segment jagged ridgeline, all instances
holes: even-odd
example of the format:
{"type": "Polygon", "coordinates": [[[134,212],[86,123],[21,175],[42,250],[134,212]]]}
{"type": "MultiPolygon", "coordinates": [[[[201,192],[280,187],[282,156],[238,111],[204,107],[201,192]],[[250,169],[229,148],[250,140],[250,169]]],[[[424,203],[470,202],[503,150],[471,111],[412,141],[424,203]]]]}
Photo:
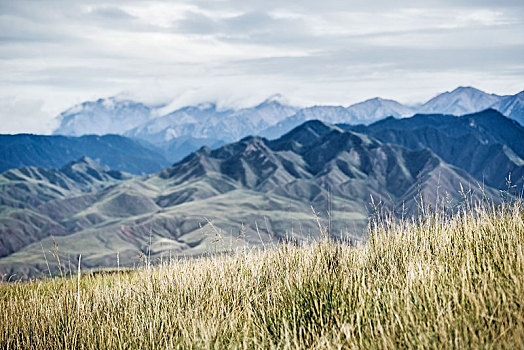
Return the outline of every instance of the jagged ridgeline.
{"type": "Polygon", "coordinates": [[[89,157],[108,169],[138,174],[145,174],[159,171],[170,164],[158,149],[139,141],[117,135],[94,135],[74,136],[19,134],[17,135],[0,135],[0,172],[25,166],[32,166],[46,168],[60,168],[70,161],[74,161],[84,156],[89,157]]]}
{"type": "Polygon", "coordinates": [[[368,126],[358,125],[338,124],[343,129],[364,133],[384,142],[396,144],[412,149],[429,149],[445,161],[464,170],[474,177],[480,183],[502,190],[521,191],[524,183],[524,128],[514,120],[508,118],[493,109],[489,109],[482,112],[458,117],[447,115],[432,114],[428,115],[416,115],[411,118],[400,119],[389,117],[368,126]]]}
{"type": "Polygon", "coordinates": [[[196,256],[248,246],[259,246],[289,240],[303,242],[316,238],[320,233],[311,206],[330,231],[330,235],[355,241],[364,239],[368,219],[375,209],[370,207],[371,196],[384,207],[400,215],[417,214],[420,198],[429,203],[436,203],[439,194],[451,208],[464,199],[460,189],[470,189],[469,199],[500,198],[498,189],[485,184],[481,192],[478,180],[460,167],[450,164],[426,147],[412,149],[381,141],[373,136],[317,121],[308,121],[274,141],[258,137],[249,137],[214,150],[204,147],[175,164],[157,173],[141,177],[105,170],[86,158],[58,170],[47,170],[29,167],[6,172],[0,175],[2,243],[0,270],[2,274],[22,276],[38,275],[47,270],[45,258],[53,248],[53,236],[63,261],[75,261],[80,253],[86,268],[114,267],[118,261],[122,267],[138,263],[140,255],[150,254],[153,259],[170,256],[196,256]]]}
{"type": "Polygon", "coordinates": [[[471,87],[460,87],[452,91],[440,94],[421,105],[415,106],[405,105],[396,101],[380,98],[374,98],[348,106],[311,106],[302,108],[290,105],[281,95],[275,95],[255,106],[244,108],[227,107],[208,102],[173,109],[168,105],[146,105],[140,102],[111,97],[82,103],[65,111],[58,116],[59,126],[54,130],[54,134],[77,136],[89,134],[119,134],[146,142],[171,163],[178,161],[202,146],[215,148],[250,135],[257,135],[272,139],[278,138],[306,121],[317,119],[330,123],[369,124],[386,117],[410,117],[417,113],[432,113],[457,115],[479,112],[491,107],[519,123],[524,124],[524,91],[514,95],[502,96],[487,93],[471,87]]]}

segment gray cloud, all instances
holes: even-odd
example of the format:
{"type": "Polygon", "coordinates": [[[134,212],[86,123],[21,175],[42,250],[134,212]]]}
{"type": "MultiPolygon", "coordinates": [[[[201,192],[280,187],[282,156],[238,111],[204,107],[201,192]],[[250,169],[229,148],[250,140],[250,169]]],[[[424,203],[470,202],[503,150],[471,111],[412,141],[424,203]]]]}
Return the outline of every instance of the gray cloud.
{"type": "Polygon", "coordinates": [[[133,19],[136,18],[123,10],[115,6],[102,6],[104,7],[99,7],[93,10],[92,13],[95,17],[97,17],[110,20],[120,20],[124,19],[125,20],[133,19]]]}
{"type": "Polygon", "coordinates": [[[329,53],[323,52],[302,57],[274,57],[240,61],[223,66],[224,74],[260,74],[280,76],[284,70],[288,76],[315,78],[316,77],[323,77],[331,79],[353,79],[390,71],[402,71],[407,74],[421,72],[436,74],[440,72],[453,71],[460,71],[472,74],[483,71],[500,76],[506,75],[524,77],[524,66],[520,57],[524,57],[524,47],[520,46],[507,47],[500,51],[479,49],[475,48],[429,49],[423,50],[399,48],[391,48],[385,53],[383,49],[371,46],[356,48],[348,48],[329,53]]]}
{"type": "Polygon", "coordinates": [[[498,7],[506,7],[510,6],[521,7],[523,3],[519,0],[502,0],[495,2],[488,0],[425,0],[423,3],[418,0],[400,0],[394,1],[378,0],[329,0],[321,1],[313,0],[291,1],[269,0],[262,1],[256,0],[231,0],[225,1],[203,0],[189,0],[187,1],[197,5],[202,8],[218,10],[226,9],[247,10],[251,9],[264,10],[279,8],[287,8],[297,10],[320,11],[320,12],[329,11],[387,11],[400,8],[409,8],[424,7],[428,8],[483,7],[489,6],[498,7]]]}
{"type": "Polygon", "coordinates": [[[304,20],[295,18],[276,18],[266,12],[247,12],[240,15],[217,19],[202,13],[192,12],[187,13],[184,19],[173,24],[175,31],[179,31],[182,33],[213,36],[221,41],[230,42],[271,45],[278,45],[285,44],[298,45],[315,40],[314,34],[310,30],[307,24],[304,20]]]}
{"type": "Polygon", "coordinates": [[[212,35],[218,33],[221,29],[219,23],[210,17],[200,13],[189,11],[191,12],[186,13],[185,18],[174,24],[174,27],[178,30],[183,33],[193,34],[212,35]]]}
{"type": "MultiPolygon", "coordinates": [[[[226,1],[190,0],[171,2],[166,0],[144,1],[19,0],[0,2],[0,100],[0,125],[6,125],[9,115],[34,114],[35,130],[40,130],[48,119],[73,103],[126,91],[134,96],[176,96],[191,90],[191,99],[207,98],[232,100],[231,93],[245,97],[282,92],[292,100],[307,104],[322,103],[346,104],[377,95],[408,101],[427,98],[442,90],[448,90],[460,85],[474,85],[495,93],[514,93],[524,88],[524,4],[519,0],[488,1],[484,0],[377,1],[317,0],[294,1],[290,0],[236,0],[226,1]]],[[[22,131],[26,131],[32,116],[26,116],[22,131]]]]}

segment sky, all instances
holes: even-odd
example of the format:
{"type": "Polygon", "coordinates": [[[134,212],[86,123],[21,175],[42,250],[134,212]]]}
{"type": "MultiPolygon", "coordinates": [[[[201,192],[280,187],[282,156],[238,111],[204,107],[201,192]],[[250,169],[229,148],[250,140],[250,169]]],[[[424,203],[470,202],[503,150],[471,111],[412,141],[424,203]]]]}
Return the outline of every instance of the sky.
{"type": "Polygon", "coordinates": [[[50,133],[58,113],[78,103],[110,96],[130,98],[151,104],[169,103],[179,105],[209,101],[233,107],[252,105],[273,94],[283,94],[289,103],[301,106],[320,104],[348,105],[376,96],[394,99],[404,103],[417,103],[460,86],[474,86],[490,93],[514,94],[524,89],[524,0],[355,1],[351,0],[234,0],[120,1],[48,0],[44,1],[0,0],[0,133],[50,133]]]}

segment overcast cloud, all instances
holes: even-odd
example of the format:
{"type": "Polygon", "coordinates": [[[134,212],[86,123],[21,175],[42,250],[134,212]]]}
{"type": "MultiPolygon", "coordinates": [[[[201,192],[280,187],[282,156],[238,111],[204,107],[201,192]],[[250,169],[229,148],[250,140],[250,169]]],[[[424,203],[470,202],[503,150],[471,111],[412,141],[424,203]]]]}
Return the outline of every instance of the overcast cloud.
{"type": "Polygon", "coordinates": [[[50,0],[44,1],[0,0],[0,133],[29,132],[49,132],[56,115],[73,104],[102,97],[118,95],[137,99],[150,103],[173,102],[179,105],[210,100],[229,105],[253,104],[275,93],[281,93],[292,103],[300,105],[327,104],[346,105],[377,96],[413,103],[427,99],[439,92],[453,89],[460,85],[471,85],[497,94],[513,94],[524,89],[524,2],[520,0],[506,1],[460,0],[416,1],[272,0],[194,1],[94,1],[50,0]]]}

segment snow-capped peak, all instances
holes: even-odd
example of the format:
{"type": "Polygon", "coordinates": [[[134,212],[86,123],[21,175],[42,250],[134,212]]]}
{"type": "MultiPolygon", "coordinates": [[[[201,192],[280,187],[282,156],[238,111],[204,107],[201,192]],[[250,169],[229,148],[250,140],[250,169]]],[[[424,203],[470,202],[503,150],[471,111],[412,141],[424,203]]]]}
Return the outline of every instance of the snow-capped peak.
{"type": "Polygon", "coordinates": [[[88,101],[75,106],[61,113],[58,117],[60,125],[53,133],[57,134],[77,136],[87,134],[120,134],[137,126],[151,119],[153,115],[151,108],[141,103],[128,100],[120,100],[113,97],[103,98],[94,101],[88,101]]]}
{"type": "Polygon", "coordinates": [[[260,134],[270,129],[273,136],[284,129],[295,126],[306,120],[317,119],[333,123],[370,123],[389,116],[400,117],[407,117],[417,113],[431,113],[459,115],[476,112],[489,108],[494,108],[507,116],[522,122],[524,111],[524,90],[517,95],[501,96],[486,93],[470,86],[460,86],[453,90],[438,95],[422,105],[408,106],[393,100],[376,97],[347,107],[337,106],[317,106],[306,108],[300,108],[289,105],[286,98],[280,94],[271,95],[259,104],[253,105],[237,103],[232,104],[213,102],[161,105],[155,107],[131,100],[128,96],[109,97],[76,105],[59,115],[60,126],[53,132],[57,134],[74,135],[115,133],[144,139],[156,143],[170,140],[177,137],[190,137],[219,139],[223,141],[234,141],[248,135],[260,134]]]}
{"type": "Polygon", "coordinates": [[[440,113],[445,114],[460,115],[472,113],[480,111],[490,107],[500,100],[501,96],[486,93],[473,87],[458,87],[452,91],[442,93],[431,99],[419,108],[418,112],[423,113],[440,113]]]}
{"type": "Polygon", "coordinates": [[[216,107],[216,103],[212,102],[203,102],[196,105],[196,107],[197,109],[202,111],[207,110],[216,110],[217,106],[216,107]]]}
{"type": "Polygon", "coordinates": [[[401,117],[409,116],[414,113],[413,109],[398,102],[397,101],[376,97],[359,103],[354,104],[348,107],[347,110],[354,115],[357,120],[364,123],[377,120],[388,116],[401,117]]]}
{"type": "Polygon", "coordinates": [[[284,105],[288,105],[289,102],[288,101],[282,94],[278,93],[274,94],[265,99],[260,105],[276,103],[277,104],[284,105]]]}

